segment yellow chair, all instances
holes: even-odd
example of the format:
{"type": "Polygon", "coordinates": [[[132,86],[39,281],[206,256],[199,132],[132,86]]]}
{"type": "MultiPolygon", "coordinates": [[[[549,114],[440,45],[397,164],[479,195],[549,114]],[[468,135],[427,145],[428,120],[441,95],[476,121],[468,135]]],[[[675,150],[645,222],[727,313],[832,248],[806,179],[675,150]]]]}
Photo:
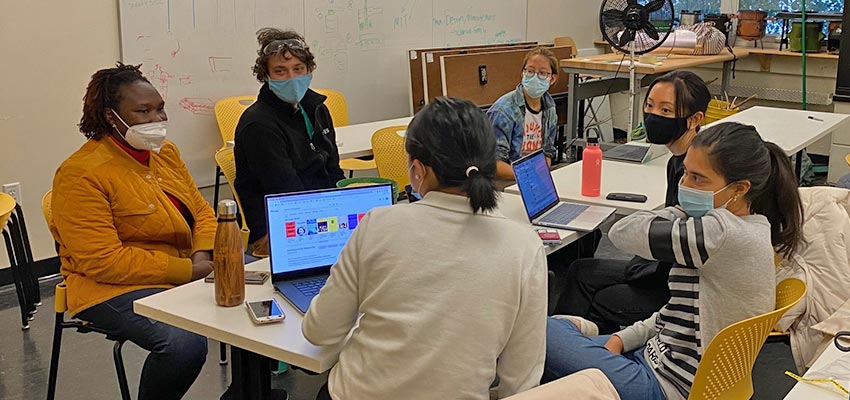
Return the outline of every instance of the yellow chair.
{"type": "Polygon", "coordinates": [[[238,96],[223,98],[217,101],[214,108],[216,119],[223,142],[222,147],[228,147],[227,141],[233,141],[235,136],[235,131],[239,120],[243,112],[256,101],[256,96],[238,96]]]}
{"type": "MultiPolygon", "coordinates": [[[[335,128],[349,125],[347,105],[344,95],[337,91],[329,89],[315,89],[316,92],[327,97],[324,104],[328,107],[335,128]]],[[[349,178],[353,177],[354,171],[360,171],[376,169],[376,165],[374,160],[363,160],[355,158],[340,160],[339,164],[341,169],[349,171],[349,178]]]]}
{"type": "Polygon", "coordinates": [[[850,154],[848,154],[845,156],[845,160],[849,166],[850,164],[850,154]]]}
{"type": "Polygon", "coordinates": [[[688,399],[712,400],[717,399],[749,399],[753,396],[752,371],[757,356],[770,332],[784,313],[799,302],[806,293],[806,284],[794,278],[784,280],[776,286],[776,305],[774,311],[738,322],[720,331],[711,342],[703,354],[688,399]]]}
{"type": "Polygon", "coordinates": [[[335,127],[345,126],[349,125],[349,119],[346,100],[343,94],[337,91],[329,89],[314,89],[314,91],[327,97],[324,103],[328,108],[335,127]]]}
{"type": "Polygon", "coordinates": [[[407,126],[399,125],[380,129],[372,135],[371,140],[373,153],[379,176],[383,178],[388,178],[397,182],[399,190],[403,190],[410,182],[408,174],[408,155],[405,149],[405,138],[398,133],[407,129],[407,126]]]}
{"type": "MultiPolygon", "coordinates": [[[[233,141],[235,137],[235,131],[242,113],[251,105],[256,101],[256,96],[251,95],[247,96],[236,96],[224,98],[217,101],[214,107],[214,111],[220,134],[222,138],[222,148],[232,146],[227,143],[233,141]]],[[[213,206],[215,210],[219,199],[219,192],[221,172],[220,168],[216,166],[213,206]]]]}
{"type": "Polygon", "coordinates": [[[5,193],[0,193],[0,229],[3,229],[6,225],[12,213],[15,209],[16,203],[13,197],[5,193]]]}
{"type": "Polygon", "coordinates": [[[236,174],[236,167],[233,152],[233,148],[226,147],[218,150],[215,155],[215,159],[218,166],[225,176],[233,194],[234,199],[237,203],[242,222],[241,227],[241,231],[243,242],[243,248],[247,249],[250,231],[249,231],[242,206],[234,185],[236,174]]]}
{"type": "MultiPolygon", "coordinates": [[[[108,332],[89,323],[78,319],[64,320],[65,313],[68,309],[67,304],[67,289],[64,281],[55,286],[54,309],[56,316],[48,383],[47,400],[54,400],[55,394],[59,359],[61,351],[61,343],[63,330],[73,328],[82,333],[96,332],[105,335],[108,340],[116,341],[113,347],[113,358],[118,378],[122,400],[131,400],[130,393],[121,351],[126,339],[114,336],[108,332]]],[[[48,226],[52,228],[52,190],[46,193],[42,199],[42,211],[48,226]]]]}

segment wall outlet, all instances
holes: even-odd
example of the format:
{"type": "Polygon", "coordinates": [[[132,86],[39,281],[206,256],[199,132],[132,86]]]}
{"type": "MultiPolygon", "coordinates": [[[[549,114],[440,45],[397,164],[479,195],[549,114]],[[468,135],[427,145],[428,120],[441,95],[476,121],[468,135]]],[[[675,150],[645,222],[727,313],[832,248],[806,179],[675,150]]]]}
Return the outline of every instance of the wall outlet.
{"type": "Polygon", "coordinates": [[[12,196],[17,204],[21,204],[22,199],[21,194],[21,184],[18,182],[11,183],[5,184],[2,187],[3,192],[12,196]]]}

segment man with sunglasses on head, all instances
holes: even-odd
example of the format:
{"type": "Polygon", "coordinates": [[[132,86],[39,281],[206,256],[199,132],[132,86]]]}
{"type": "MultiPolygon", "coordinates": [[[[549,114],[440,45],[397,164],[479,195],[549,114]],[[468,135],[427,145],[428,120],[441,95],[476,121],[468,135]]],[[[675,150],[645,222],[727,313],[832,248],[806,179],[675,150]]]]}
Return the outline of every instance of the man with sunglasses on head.
{"type": "Polygon", "coordinates": [[[263,28],[256,33],[260,49],[252,72],[262,84],[256,102],[243,112],[236,129],[234,154],[236,166],[235,188],[240,198],[250,232],[248,252],[254,256],[267,257],[269,252],[264,200],[264,195],[330,188],[335,187],[336,182],[345,177],[339,165],[339,156],[333,124],[328,108],[324,104],[326,97],[309,89],[313,71],[316,67],[314,57],[302,36],[293,31],[283,31],[272,28],[263,28]]]}

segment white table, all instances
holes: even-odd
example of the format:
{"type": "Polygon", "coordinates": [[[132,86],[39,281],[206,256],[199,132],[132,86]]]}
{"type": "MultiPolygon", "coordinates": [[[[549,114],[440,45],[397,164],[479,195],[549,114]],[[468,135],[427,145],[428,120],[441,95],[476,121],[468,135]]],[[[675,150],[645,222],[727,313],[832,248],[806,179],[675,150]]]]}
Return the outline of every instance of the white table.
{"type": "MultiPolygon", "coordinates": [[[[399,118],[338,127],[335,127],[336,137],[340,159],[345,159],[369,156],[373,154],[372,152],[371,137],[377,130],[388,127],[400,125],[408,125],[413,117],[402,117],[399,118]]],[[[227,144],[230,148],[234,145],[235,141],[228,141],[227,144]]]]}
{"type": "MultiPolygon", "coordinates": [[[[214,284],[200,280],[138,300],[134,304],[134,313],[139,314],[231,345],[231,382],[230,391],[231,399],[266,399],[273,398],[271,387],[269,358],[279,360],[313,371],[322,372],[331,368],[338,359],[339,347],[318,347],[308,343],[301,333],[301,314],[280,296],[275,294],[270,282],[260,285],[246,285],[245,301],[258,301],[275,298],[287,317],[283,322],[265,325],[254,325],[244,305],[226,308],[217,306],[214,297],[214,284]]],[[[247,270],[269,271],[269,260],[265,259],[246,265],[247,270]]]]}
{"type": "MultiPolygon", "coordinates": [[[[649,211],[659,209],[664,206],[666,198],[666,164],[671,156],[669,153],[644,164],[637,164],[613,161],[603,159],[601,186],[601,195],[597,197],[589,197],[581,195],[581,175],[582,169],[581,162],[577,162],[553,171],[552,175],[559,197],[563,201],[617,208],[617,214],[626,215],[642,210],[649,211]],[[641,194],[647,196],[647,202],[641,203],[609,200],[605,197],[611,192],[617,192],[641,194]]],[[[506,193],[519,194],[519,189],[516,184],[505,188],[506,193]]]]}
{"type": "MultiPolygon", "coordinates": [[[[785,400],[809,400],[813,399],[824,400],[828,400],[832,399],[839,400],[847,400],[847,396],[842,395],[835,387],[827,383],[813,385],[813,384],[802,382],[798,382],[786,396],[785,400]],[[832,387],[829,389],[825,388],[832,387]]],[[[811,377],[814,372],[818,371],[838,358],[846,357],[850,357],[850,353],[845,353],[840,351],[830,339],[830,344],[826,349],[816,360],[804,377],[805,378],[811,377]]],[[[850,387],[849,381],[840,382],[846,388],[850,387]]]]}
{"type": "Polygon", "coordinates": [[[372,150],[371,137],[377,130],[391,126],[402,125],[408,125],[413,117],[402,117],[402,118],[364,123],[339,127],[335,127],[336,137],[340,159],[344,159],[368,156],[372,155],[372,150]]]}
{"type": "Polygon", "coordinates": [[[844,114],[755,106],[705,126],[705,128],[721,123],[736,122],[754,126],[765,141],[773,142],[783,149],[789,157],[797,153],[850,121],[850,116],[844,114]]]}
{"type": "MultiPolygon", "coordinates": [[[[331,368],[337,361],[341,346],[317,347],[306,341],[301,332],[302,315],[274,291],[270,281],[260,285],[246,285],[245,301],[260,301],[275,297],[287,317],[283,322],[265,325],[255,325],[244,306],[220,307],[215,304],[213,284],[199,280],[135,301],[134,313],[178,327],[231,345],[231,399],[266,399],[272,396],[268,358],[282,361],[314,372],[323,372],[331,368]]],[[[499,210],[508,218],[523,224],[530,230],[536,229],[529,223],[520,196],[504,193],[499,200],[499,210]]],[[[583,236],[583,233],[564,230],[558,230],[562,239],[560,245],[546,246],[547,256],[583,236]]],[[[246,270],[269,271],[269,259],[263,259],[246,266],[246,270]]]]}
{"type": "Polygon", "coordinates": [[[799,179],[802,165],[802,150],[834,131],[842,127],[850,121],[850,116],[843,114],[757,106],[742,111],[708,125],[706,127],[725,122],[737,122],[754,126],[765,141],[774,142],[790,157],[797,153],[796,173],[799,179]]]}

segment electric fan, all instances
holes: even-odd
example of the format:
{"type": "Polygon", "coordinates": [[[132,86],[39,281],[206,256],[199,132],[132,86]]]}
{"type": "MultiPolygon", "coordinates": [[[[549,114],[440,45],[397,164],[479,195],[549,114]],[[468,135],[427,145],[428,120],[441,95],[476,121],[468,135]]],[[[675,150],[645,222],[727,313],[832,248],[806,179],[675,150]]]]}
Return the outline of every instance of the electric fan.
{"type": "Polygon", "coordinates": [[[630,85],[629,96],[629,132],[634,128],[634,99],[636,95],[635,68],[635,55],[647,53],[661,46],[672,30],[674,15],[672,0],[604,0],[601,6],[600,17],[600,27],[603,37],[613,48],[630,55],[629,70],[630,85]]]}

